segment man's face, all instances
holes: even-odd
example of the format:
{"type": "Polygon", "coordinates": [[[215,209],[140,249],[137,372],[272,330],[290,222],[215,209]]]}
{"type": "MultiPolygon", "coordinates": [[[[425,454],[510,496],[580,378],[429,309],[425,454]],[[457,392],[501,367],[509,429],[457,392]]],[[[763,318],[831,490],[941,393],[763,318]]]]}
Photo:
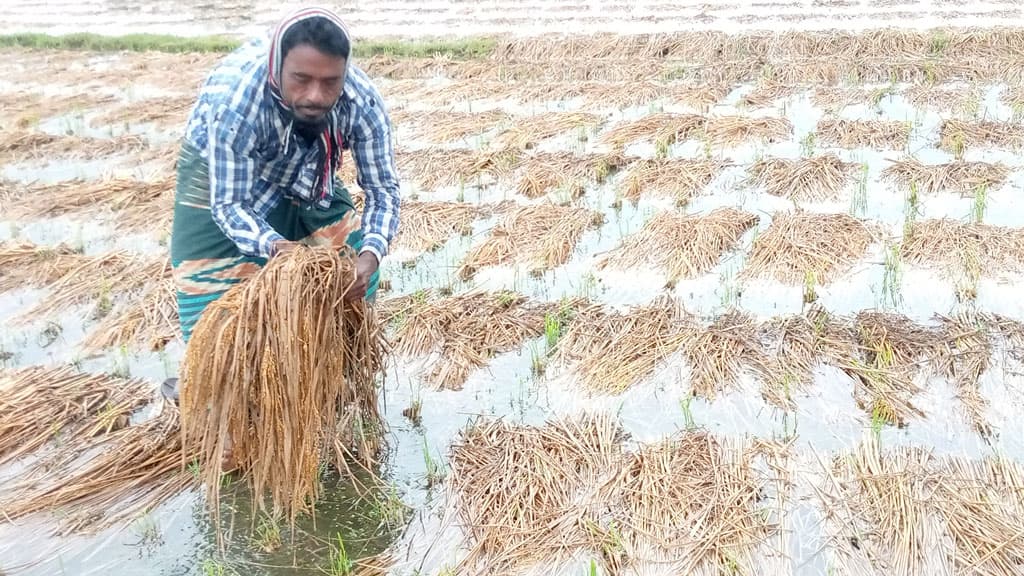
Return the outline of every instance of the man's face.
{"type": "Polygon", "coordinates": [[[345,58],[325,54],[308,44],[301,44],[292,48],[283,60],[281,74],[281,89],[284,100],[293,109],[296,119],[302,122],[317,123],[322,121],[341,95],[347,62],[345,58]]]}

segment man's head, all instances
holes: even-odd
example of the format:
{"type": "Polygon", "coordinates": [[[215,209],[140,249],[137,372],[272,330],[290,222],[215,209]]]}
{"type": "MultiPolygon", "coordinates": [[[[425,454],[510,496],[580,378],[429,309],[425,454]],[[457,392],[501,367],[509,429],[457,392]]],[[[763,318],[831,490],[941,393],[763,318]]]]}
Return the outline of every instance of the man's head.
{"type": "Polygon", "coordinates": [[[296,123],[310,129],[322,128],[326,121],[328,113],[341,95],[344,85],[347,63],[351,49],[349,37],[340,24],[324,16],[314,16],[298,20],[286,27],[280,37],[279,56],[280,67],[277,80],[282,99],[292,109],[296,123]]]}

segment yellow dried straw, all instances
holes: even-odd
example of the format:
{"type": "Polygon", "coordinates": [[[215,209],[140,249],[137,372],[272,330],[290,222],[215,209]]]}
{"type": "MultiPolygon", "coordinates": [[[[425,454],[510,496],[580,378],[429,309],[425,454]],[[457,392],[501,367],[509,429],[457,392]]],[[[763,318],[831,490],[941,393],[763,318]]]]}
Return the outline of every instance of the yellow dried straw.
{"type": "Polygon", "coordinates": [[[662,145],[669,145],[689,138],[702,132],[707,118],[698,114],[654,113],[634,121],[628,122],[617,125],[602,134],[602,142],[610,145],[614,148],[619,149],[633,142],[644,140],[653,140],[662,145]]]}
{"type": "Polygon", "coordinates": [[[575,130],[588,130],[596,127],[602,122],[602,118],[595,114],[579,112],[546,112],[532,116],[515,118],[512,126],[498,135],[495,139],[493,145],[500,149],[508,148],[515,149],[522,149],[533,148],[540,142],[549,138],[575,130]]]}
{"type": "Polygon", "coordinates": [[[980,187],[996,187],[1005,182],[1010,172],[1009,167],[1001,163],[971,162],[960,160],[948,163],[927,165],[913,159],[908,159],[894,162],[883,171],[883,177],[907,189],[915,185],[920,192],[929,194],[948,191],[973,196],[980,187]]]}
{"type": "Polygon", "coordinates": [[[940,131],[940,148],[959,157],[968,147],[1007,147],[1016,149],[1024,147],[1024,128],[1019,123],[1013,122],[983,121],[970,121],[951,119],[943,122],[940,131]]]}
{"type": "Polygon", "coordinates": [[[674,199],[677,205],[686,205],[718,176],[726,164],[715,160],[665,159],[646,159],[632,163],[619,189],[619,195],[628,200],[635,202],[646,192],[674,199]]]}
{"type": "Polygon", "coordinates": [[[844,148],[853,148],[864,147],[893,150],[905,149],[908,145],[911,128],[910,124],[906,122],[872,120],[824,119],[817,125],[817,138],[820,143],[826,146],[836,146],[844,148]]]}
{"type": "Polygon", "coordinates": [[[552,153],[534,153],[520,158],[515,170],[520,173],[517,192],[531,199],[538,198],[556,189],[567,190],[573,197],[582,196],[588,183],[603,183],[610,176],[629,162],[628,158],[618,153],[600,154],[576,154],[569,152],[556,152],[552,153]]]}
{"type": "Polygon", "coordinates": [[[827,154],[811,158],[789,159],[778,158],[757,160],[749,169],[750,183],[757,187],[764,188],[766,192],[774,196],[788,198],[796,202],[814,202],[838,199],[841,193],[852,181],[858,167],[857,164],[843,161],[835,154],[827,154]]]}

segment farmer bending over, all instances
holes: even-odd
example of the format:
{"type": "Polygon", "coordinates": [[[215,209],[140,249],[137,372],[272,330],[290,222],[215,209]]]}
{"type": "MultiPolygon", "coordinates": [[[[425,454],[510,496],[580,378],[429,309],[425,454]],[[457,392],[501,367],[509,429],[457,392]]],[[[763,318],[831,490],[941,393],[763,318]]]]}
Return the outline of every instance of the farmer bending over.
{"type": "MultiPolygon", "coordinates": [[[[377,289],[379,263],[386,254],[399,222],[399,181],[394,164],[390,121],[379,93],[363,71],[350,62],[351,42],[347,29],[336,15],[324,9],[306,8],[292,13],[277,26],[270,39],[256,38],[233,52],[210,74],[191,113],[178,161],[171,248],[181,328],[186,343],[205,308],[232,286],[254,275],[270,258],[293,249],[298,243],[348,245],[357,250],[356,281],[346,298],[373,298],[377,289]],[[360,222],[349,193],[335,177],[346,150],[351,151],[360,186],[365,192],[365,208],[360,222]]],[[[177,379],[168,379],[162,390],[169,399],[178,401],[177,379]]]]}

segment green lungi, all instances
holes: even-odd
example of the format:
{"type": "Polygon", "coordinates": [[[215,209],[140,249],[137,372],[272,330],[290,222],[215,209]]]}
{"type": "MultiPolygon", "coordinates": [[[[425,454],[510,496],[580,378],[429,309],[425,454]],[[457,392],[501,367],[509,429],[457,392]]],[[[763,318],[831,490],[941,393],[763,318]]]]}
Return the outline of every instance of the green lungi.
{"type": "MultiPolygon", "coordinates": [[[[177,166],[177,180],[171,238],[171,263],[174,270],[179,318],[183,338],[187,343],[196,323],[207,306],[233,286],[251,277],[266,264],[266,258],[243,255],[232,240],[225,235],[213,220],[209,205],[210,199],[208,162],[196,148],[187,143],[183,143],[177,166]]],[[[334,199],[328,209],[304,205],[285,197],[267,216],[268,223],[286,239],[312,245],[350,246],[358,252],[362,245],[363,239],[359,216],[347,190],[340,181],[336,181],[334,199]]],[[[370,278],[366,299],[373,301],[379,282],[379,270],[370,278]]]]}

